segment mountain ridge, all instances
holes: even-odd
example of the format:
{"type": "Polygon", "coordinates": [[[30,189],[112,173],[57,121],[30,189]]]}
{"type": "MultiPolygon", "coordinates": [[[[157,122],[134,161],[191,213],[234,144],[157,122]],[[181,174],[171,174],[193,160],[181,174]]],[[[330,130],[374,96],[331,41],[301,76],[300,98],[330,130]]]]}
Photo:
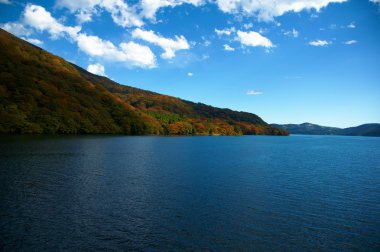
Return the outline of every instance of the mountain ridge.
{"type": "Polygon", "coordinates": [[[88,72],[82,68],[10,34],[0,29],[0,133],[17,133],[25,134],[29,133],[48,134],[117,134],[140,135],[233,135],[252,134],[287,135],[286,131],[272,127],[255,114],[222,109],[199,103],[184,100],[174,97],[119,84],[105,77],[95,75],[88,72]]]}
{"type": "Polygon", "coordinates": [[[335,135],[356,136],[380,136],[380,123],[368,123],[353,127],[342,128],[323,126],[306,122],[301,124],[270,124],[274,127],[281,128],[288,131],[291,134],[299,134],[322,135],[335,135]]]}

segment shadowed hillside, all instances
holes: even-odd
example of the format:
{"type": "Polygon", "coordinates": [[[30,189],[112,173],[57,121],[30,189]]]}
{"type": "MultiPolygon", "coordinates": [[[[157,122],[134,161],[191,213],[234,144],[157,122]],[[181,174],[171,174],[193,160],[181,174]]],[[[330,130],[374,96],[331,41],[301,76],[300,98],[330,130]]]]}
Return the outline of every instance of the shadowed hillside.
{"type": "Polygon", "coordinates": [[[380,124],[373,123],[371,124],[365,124],[354,127],[344,128],[327,127],[309,123],[303,123],[301,124],[270,124],[274,127],[279,128],[286,130],[291,134],[295,134],[318,135],[336,135],[357,136],[380,136],[380,124]]]}
{"type": "Polygon", "coordinates": [[[288,135],[285,130],[277,129],[267,124],[259,117],[250,113],[233,111],[228,109],[221,109],[199,103],[195,103],[119,84],[106,78],[89,73],[83,69],[24,41],[0,29],[0,133],[88,134],[93,133],[116,134],[137,134],[174,135],[230,135],[255,134],[288,135]]]}
{"type": "Polygon", "coordinates": [[[374,123],[370,124],[365,124],[355,127],[351,127],[342,129],[339,133],[341,135],[360,136],[380,136],[380,124],[374,123]]]}
{"type": "Polygon", "coordinates": [[[308,123],[304,123],[300,124],[281,124],[283,125],[277,124],[270,124],[274,127],[276,127],[281,128],[286,130],[292,134],[299,134],[320,135],[336,135],[341,129],[339,128],[322,126],[314,124],[308,123]]]}

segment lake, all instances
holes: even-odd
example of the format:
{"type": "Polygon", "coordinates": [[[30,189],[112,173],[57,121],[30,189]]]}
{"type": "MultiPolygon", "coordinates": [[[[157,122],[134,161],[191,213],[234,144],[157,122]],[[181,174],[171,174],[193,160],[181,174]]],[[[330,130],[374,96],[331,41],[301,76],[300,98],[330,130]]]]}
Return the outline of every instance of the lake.
{"type": "Polygon", "coordinates": [[[0,136],[0,242],[2,251],[115,250],[171,251],[175,250],[208,251],[322,251],[380,251],[380,138],[331,136],[300,136],[278,137],[269,136],[211,137],[50,136],[0,136]]]}

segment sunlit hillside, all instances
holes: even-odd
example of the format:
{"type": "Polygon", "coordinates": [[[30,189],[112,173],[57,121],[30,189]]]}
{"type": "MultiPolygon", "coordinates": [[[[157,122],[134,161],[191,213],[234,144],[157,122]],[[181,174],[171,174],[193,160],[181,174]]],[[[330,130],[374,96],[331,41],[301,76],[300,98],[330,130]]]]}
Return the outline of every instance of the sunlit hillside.
{"type": "Polygon", "coordinates": [[[62,59],[1,30],[0,35],[0,119],[0,132],[5,133],[88,134],[92,133],[119,134],[186,135],[231,135],[254,134],[287,135],[287,131],[273,128],[256,115],[244,112],[238,112],[227,109],[221,109],[143,90],[118,84],[104,77],[94,75],[62,59]]]}

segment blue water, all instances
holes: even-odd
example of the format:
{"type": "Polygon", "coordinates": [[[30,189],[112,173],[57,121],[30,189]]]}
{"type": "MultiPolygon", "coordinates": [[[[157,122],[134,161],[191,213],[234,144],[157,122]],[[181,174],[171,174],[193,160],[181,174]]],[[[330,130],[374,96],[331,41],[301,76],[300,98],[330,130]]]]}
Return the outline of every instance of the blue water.
{"type": "Polygon", "coordinates": [[[1,136],[0,144],[0,251],[115,250],[171,251],[176,250],[243,251],[380,251],[380,138],[329,136],[298,136],[282,137],[260,136],[230,137],[138,137],[116,136],[71,136],[45,137],[1,136]]]}

